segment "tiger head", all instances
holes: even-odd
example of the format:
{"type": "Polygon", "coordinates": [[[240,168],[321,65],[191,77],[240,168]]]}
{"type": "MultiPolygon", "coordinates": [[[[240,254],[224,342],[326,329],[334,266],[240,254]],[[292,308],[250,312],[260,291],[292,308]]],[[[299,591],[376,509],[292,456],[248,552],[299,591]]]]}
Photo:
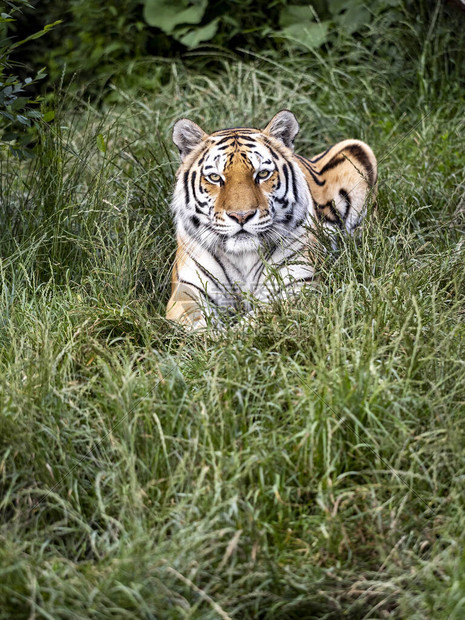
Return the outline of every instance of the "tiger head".
{"type": "Polygon", "coordinates": [[[211,251],[219,247],[229,253],[242,253],[256,251],[265,246],[275,246],[288,239],[305,223],[312,208],[312,201],[305,177],[293,153],[293,141],[300,129],[295,116],[285,109],[276,115],[263,130],[248,128],[238,128],[221,130],[208,135],[195,123],[187,119],[181,119],[176,122],[173,132],[173,141],[179,150],[182,163],[178,171],[173,203],[178,232],[186,234],[211,251]]]}

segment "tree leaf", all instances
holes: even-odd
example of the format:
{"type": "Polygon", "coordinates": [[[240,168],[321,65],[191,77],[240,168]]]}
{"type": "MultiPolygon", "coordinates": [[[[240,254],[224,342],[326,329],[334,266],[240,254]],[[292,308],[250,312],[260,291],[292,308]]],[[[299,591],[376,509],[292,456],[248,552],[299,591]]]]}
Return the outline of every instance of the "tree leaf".
{"type": "Polygon", "coordinates": [[[20,123],[26,126],[30,127],[31,125],[31,121],[26,117],[22,115],[17,114],[16,116],[16,120],[20,123]]]}
{"type": "Polygon", "coordinates": [[[308,5],[307,6],[293,5],[289,5],[281,9],[279,16],[279,25],[283,28],[297,24],[301,24],[304,22],[314,22],[314,14],[308,5]]]}
{"type": "Polygon", "coordinates": [[[144,10],[143,14],[146,21],[150,26],[158,27],[167,34],[172,35],[177,25],[184,24],[198,24],[202,19],[208,4],[208,0],[199,0],[194,3],[191,2],[187,3],[182,0],[145,0],[144,10]]]}
{"type": "Polygon", "coordinates": [[[6,118],[11,121],[15,121],[15,116],[5,111],[1,110],[0,111],[0,115],[6,118]]]}
{"type": "Polygon", "coordinates": [[[288,26],[278,33],[279,35],[305,49],[316,49],[326,42],[328,38],[328,22],[309,22],[305,23],[296,23],[288,26]]]}
{"type": "Polygon", "coordinates": [[[54,110],[50,110],[44,114],[43,117],[42,116],[44,122],[51,122],[55,117],[55,112],[54,110]]]}
{"type": "Polygon", "coordinates": [[[192,48],[198,46],[202,42],[211,40],[216,33],[218,28],[219,18],[216,18],[206,25],[202,27],[191,29],[188,33],[178,39],[187,47],[192,48]]]}
{"type": "Polygon", "coordinates": [[[6,132],[1,136],[1,140],[4,142],[10,142],[16,139],[19,136],[15,133],[11,132],[6,132]]]}
{"type": "Polygon", "coordinates": [[[18,97],[13,100],[11,104],[11,111],[16,112],[20,111],[20,110],[24,109],[29,102],[30,100],[26,97],[18,97]]]}
{"type": "Polygon", "coordinates": [[[347,0],[327,0],[328,8],[332,16],[333,15],[334,16],[339,14],[343,11],[348,7],[348,3],[347,0]]]}
{"type": "Polygon", "coordinates": [[[348,10],[335,17],[336,23],[349,34],[356,32],[364,25],[370,23],[371,15],[367,8],[361,4],[356,4],[349,6],[348,10]]]}

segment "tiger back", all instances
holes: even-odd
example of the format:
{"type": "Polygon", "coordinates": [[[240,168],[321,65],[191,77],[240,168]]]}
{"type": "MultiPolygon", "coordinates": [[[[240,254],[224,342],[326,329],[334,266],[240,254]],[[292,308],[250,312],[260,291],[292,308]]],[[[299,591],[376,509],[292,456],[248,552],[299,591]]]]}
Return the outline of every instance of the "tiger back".
{"type": "Polygon", "coordinates": [[[315,278],[315,258],[319,245],[317,230],[325,229],[330,232],[336,228],[350,234],[361,224],[366,214],[368,197],[375,189],[377,178],[376,158],[368,145],[358,140],[344,140],[310,160],[294,153],[294,140],[300,128],[292,112],[284,110],[277,114],[263,130],[242,127],[222,130],[207,135],[198,125],[187,119],[180,119],[174,126],[173,139],[180,152],[181,165],[178,171],[172,204],[176,225],[177,249],[172,276],[172,292],[167,308],[167,318],[193,328],[205,326],[209,317],[219,317],[224,312],[249,311],[256,301],[269,302],[273,297],[296,292],[315,278]]]}

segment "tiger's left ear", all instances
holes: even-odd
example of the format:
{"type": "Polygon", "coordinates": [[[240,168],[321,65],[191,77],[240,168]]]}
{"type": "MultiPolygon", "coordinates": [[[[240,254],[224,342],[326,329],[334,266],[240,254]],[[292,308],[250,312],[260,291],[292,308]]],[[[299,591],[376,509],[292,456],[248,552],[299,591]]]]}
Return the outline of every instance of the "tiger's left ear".
{"type": "Polygon", "coordinates": [[[177,121],[174,126],[172,138],[180,153],[181,160],[183,161],[191,151],[207,137],[207,134],[195,123],[188,119],[184,118],[177,121]]]}
{"type": "Polygon", "coordinates": [[[283,142],[285,146],[293,150],[294,146],[294,138],[298,133],[300,128],[296,118],[293,113],[287,110],[282,110],[275,115],[271,120],[263,131],[273,137],[283,142]]]}

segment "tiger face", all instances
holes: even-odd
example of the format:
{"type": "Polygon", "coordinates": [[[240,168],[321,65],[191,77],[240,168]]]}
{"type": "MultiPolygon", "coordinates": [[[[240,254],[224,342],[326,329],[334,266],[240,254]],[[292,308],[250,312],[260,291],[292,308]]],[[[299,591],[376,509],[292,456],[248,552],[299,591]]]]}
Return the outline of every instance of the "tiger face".
{"type": "Polygon", "coordinates": [[[185,233],[210,251],[220,248],[228,253],[239,254],[257,251],[264,247],[275,246],[285,241],[308,219],[311,210],[312,200],[304,174],[293,158],[293,141],[300,128],[294,116],[290,111],[281,111],[270,122],[264,130],[249,128],[238,128],[218,131],[208,135],[196,124],[186,119],[178,120],[174,127],[173,140],[179,150],[182,162],[178,172],[173,204],[179,232],[185,233]]]}

